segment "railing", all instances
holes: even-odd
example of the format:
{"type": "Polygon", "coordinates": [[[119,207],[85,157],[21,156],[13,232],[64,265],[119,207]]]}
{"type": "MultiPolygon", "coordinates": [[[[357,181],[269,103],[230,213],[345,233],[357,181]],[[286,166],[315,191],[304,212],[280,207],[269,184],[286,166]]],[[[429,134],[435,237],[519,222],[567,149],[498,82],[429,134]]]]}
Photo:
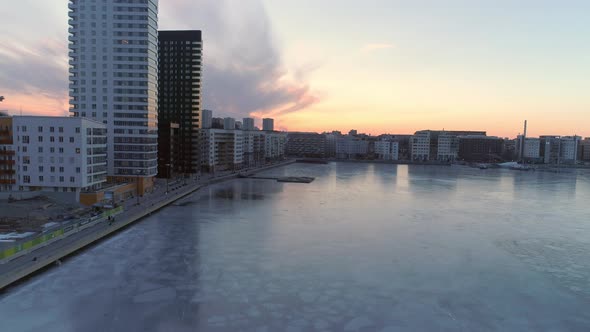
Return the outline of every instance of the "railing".
{"type": "Polygon", "coordinates": [[[72,222],[67,222],[59,226],[59,229],[53,229],[46,233],[37,236],[31,239],[29,238],[22,240],[11,247],[0,252],[0,263],[4,263],[50,243],[61,238],[69,236],[94,225],[107,219],[108,217],[117,215],[123,212],[123,207],[119,205],[119,207],[105,211],[102,214],[88,218],[82,219],[72,222]]]}

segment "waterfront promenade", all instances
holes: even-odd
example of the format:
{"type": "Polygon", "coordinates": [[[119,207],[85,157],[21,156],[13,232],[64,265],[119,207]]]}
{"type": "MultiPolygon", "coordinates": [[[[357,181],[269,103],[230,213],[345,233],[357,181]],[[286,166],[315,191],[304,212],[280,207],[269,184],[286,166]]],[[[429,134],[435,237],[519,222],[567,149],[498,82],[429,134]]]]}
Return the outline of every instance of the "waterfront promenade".
{"type": "MultiPolygon", "coordinates": [[[[124,212],[116,216],[114,224],[105,220],[69,236],[60,239],[50,244],[31,251],[4,264],[0,264],[0,290],[25,277],[50,265],[71,254],[151,214],[176,201],[189,195],[210,184],[232,179],[238,177],[238,172],[225,172],[210,176],[201,177],[200,181],[192,180],[179,180],[172,182],[167,186],[165,181],[160,181],[153,191],[141,197],[138,205],[136,197],[123,202],[124,212]]],[[[267,169],[287,165],[294,162],[293,160],[267,165],[254,169],[241,170],[241,173],[252,174],[267,169]]]]}

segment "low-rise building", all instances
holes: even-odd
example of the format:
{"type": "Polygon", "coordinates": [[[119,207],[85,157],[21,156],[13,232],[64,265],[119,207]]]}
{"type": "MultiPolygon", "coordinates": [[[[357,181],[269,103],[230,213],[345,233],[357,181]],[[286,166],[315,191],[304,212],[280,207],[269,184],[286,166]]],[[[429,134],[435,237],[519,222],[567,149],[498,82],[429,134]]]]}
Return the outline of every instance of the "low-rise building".
{"type": "Polygon", "coordinates": [[[375,142],[374,144],[375,153],[380,160],[399,160],[399,142],[391,140],[382,139],[375,142]]]}
{"type": "Polygon", "coordinates": [[[476,162],[494,162],[503,161],[503,150],[504,146],[502,138],[491,136],[470,135],[468,136],[459,136],[459,158],[465,161],[476,162]]]}
{"type": "Polygon", "coordinates": [[[15,190],[16,182],[16,154],[13,143],[13,132],[12,117],[2,113],[0,116],[0,191],[11,191],[15,190]]]}
{"type": "Polygon", "coordinates": [[[20,191],[44,191],[70,193],[75,200],[79,201],[81,192],[100,189],[107,177],[107,147],[106,126],[100,122],[78,117],[20,116],[14,116],[12,120],[13,145],[16,152],[16,172],[17,176],[16,189],[20,191]]]}
{"type": "Polygon", "coordinates": [[[356,136],[350,135],[345,135],[337,137],[336,144],[336,157],[339,159],[362,159],[366,158],[369,151],[369,142],[363,137],[356,136]]]}
{"type": "Polygon", "coordinates": [[[580,140],[580,142],[578,152],[579,156],[579,160],[585,162],[590,162],[590,137],[588,137],[583,140],[580,140]]]}
{"type": "Polygon", "coordinates": [[[203,164],[205,171],[214,172],[222,170],[235,170],[240,169],[243,165],[244,148],[243,133],[241,130],[211,129],[202,129],[203,152],[203,164]]]}
{"type": "Polygon", "coordinates": [[[271,132],[265,131],[265,158],[268,160],[279,160],[284,158],[286,150],[286,145],[287,137],[286,133],[278,132],[271,132]]]}
{"type": "Polygon", "coordinates": [[[306,132],[290,132],[287,136],[286,154],[290,156],[316,158],[325,158],[327,154],[327,139],[325,134],[312,133],[306,132]]]}
{"type": "Polygon", "coordinates": [[[426,161],[430,160],[430,149],[431,131],[417,131],[412,137],[410,141],[411,156],[411,160],[416,161],[426,161]]]}

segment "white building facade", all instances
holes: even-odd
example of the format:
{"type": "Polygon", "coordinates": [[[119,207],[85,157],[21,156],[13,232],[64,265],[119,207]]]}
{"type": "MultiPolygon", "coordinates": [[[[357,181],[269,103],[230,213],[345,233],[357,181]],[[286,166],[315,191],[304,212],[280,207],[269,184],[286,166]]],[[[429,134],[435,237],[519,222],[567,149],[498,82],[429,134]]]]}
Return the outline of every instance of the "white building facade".
{"type": "Polygon", "coordinates": [[[429,160],[430,156],[430,131],[419,131],[414,134],[411,138],[410,142],[411,156],[412,160],[417,161],[425,161],[429,160]]]}
{"type": "Polygon", "coordinates": [[[274,160],[283,158],[285,156],[286,148],[286,143],[287,137],[286,133],[276,132],[264,132],[265,138],[265,157],[268,159],[272,159],[274,160]]]}
{"type": "Polygon", "coordinates": [[[109,135],[108,146],[108,174],[112,176],[131,176],[154,177],[157,172],[157,122],[158,40],[157,24],[158,20],[158,0],[99,1],[91,0],[69,0],[69,19],[70,109],[74,117],[87,117],[106,124],[109,135]]]}
{"type": "Polygon", "coordinates": [[[336,157],[340,159],[352,159],[362,157],[367,155],[369,150],[369,141],[365,140],[360,137],[349,135],[344,135],[342,136],[338,136],[336,140],[336,157]]]}
{"type": "Polygon", "coordinates": [[[458,156],[459,142],[459,138],[455,135],[446,132],[442,132],[438,134],[437,156],[437,160],[445,162],[452,162],[456,160],[458,156]]]}
{"type": "Polygon", "coordinates": [[[47,191],[76,193],[76,200],[79,201],[79,195],[82,191],[99,189],[106,180],[107,172],[107,145],[106,126],[99,122],[83,118],[69,117],[16,116],[13,119],[13,138],[16,155],[17,190],[24,191],[47,191]]]}
{"type": "Polygon", "coordinates": [[[375,142],[375,153],[380,160],[399,160],[399,142],[395,141],[385,140],[380,140],[375,142]]]}
{"type": "Polygon", "coordinates": [[[233,169],[239,169],[243,166],[244,148],[243,134],[241,130],[211,129],[202,129],[203,144],[203,166],[210,172],[233,169]]]}

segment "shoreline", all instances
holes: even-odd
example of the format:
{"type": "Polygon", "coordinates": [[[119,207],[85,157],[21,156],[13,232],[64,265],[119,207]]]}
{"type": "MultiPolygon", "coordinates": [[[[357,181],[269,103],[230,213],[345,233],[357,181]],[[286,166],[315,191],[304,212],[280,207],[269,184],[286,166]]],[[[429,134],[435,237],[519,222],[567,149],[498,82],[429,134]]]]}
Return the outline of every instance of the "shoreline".
{"type": "MultiPolygon", "coordinates": [[[[187,197],[202,189],[214,184],[238,178],[241,173],[237,172],[210,179],[204,183],[197,183],[170,197],[150,206],[139,212],[133,213],[122,220],[109,225],[105,222],[99,223],[87,229],[87,231],[62,238],[3,264],[0,264],[0,268],[5,269],[0,276],[0,293],[12,285],[49,267],[53,263],[81,251],[94,244],[113,235],[152,214],[170,205],[179,200],[187,197]]],[[[262,171],[295,163],[295,159],[282,162],[246,171],[248,173],[254,174],[262,171]]],[[[132,211],[132,209],[122,213],[132,211]]]]}

